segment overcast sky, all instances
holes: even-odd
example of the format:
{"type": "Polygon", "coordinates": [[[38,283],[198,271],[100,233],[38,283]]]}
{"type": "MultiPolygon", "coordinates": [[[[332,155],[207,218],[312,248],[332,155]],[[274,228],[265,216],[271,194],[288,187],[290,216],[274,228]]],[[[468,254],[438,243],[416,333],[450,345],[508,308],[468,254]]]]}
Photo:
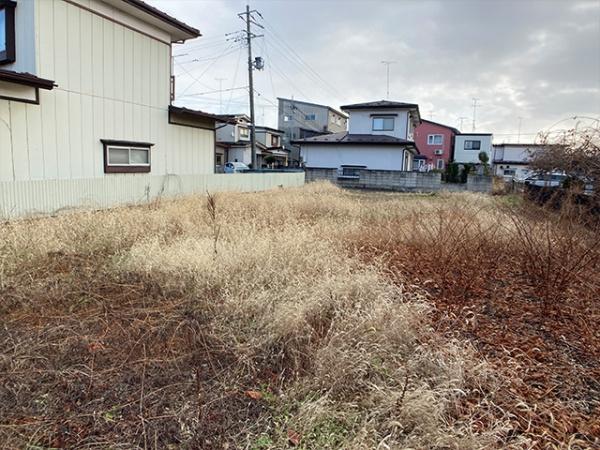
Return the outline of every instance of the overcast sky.
{"type": "MultiPolygon", "coordinates": [[[[266,35],[253,41],[255,56],[262,56],[266,62],[265,71],[255,72],[256,88],[261,95],[257,99],[257,122],[276,127],[276,97],[289,97],[338,107],[343,104],[384,99],[386,95],[386,67],[381,60],[396,61],[390,67],[390,100],[419,103],[422,117],[458,127],[463,116],[462,131],[472,131],[473,97],[478,99],[476,131],[495,133],[495,141],[516,141],[521,116],[521,141],[531,141],[539,130],[546,129],[562,119],[575,115],[600,117],[600,0],[447,0],[441,1],[393,0],[253,0],[250,5],[263,15],[256,18],[266,29],[253,28],[254,33],[266,35]]],[[[245,0],[148,0],[152,5],[201,30],[203,37],[175,46],[178,104],[214,112],[247,112],[247,55],[240,44],[226,39],[226,34],[240,30],[245,26],[237,14],[245,9],[245,0]],[[242,88],[221,93],[204,94],[220,89],[242,88]]]]}

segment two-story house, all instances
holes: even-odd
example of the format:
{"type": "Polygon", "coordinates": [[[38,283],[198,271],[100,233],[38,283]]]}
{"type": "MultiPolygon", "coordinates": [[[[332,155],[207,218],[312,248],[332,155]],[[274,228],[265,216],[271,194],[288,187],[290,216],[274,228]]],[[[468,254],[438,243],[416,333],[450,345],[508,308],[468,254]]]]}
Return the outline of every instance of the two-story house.
{"type": "Polygon", "coordinates": [[[300,151],[299,147],[292,144],[292,141],[324,134],[337,133],[347,131],[348,115],[329,106],[284,98],[278,98],[278,129],[284,131],[283,144],[290,152],[290,163],[297,166],[300,162],[300,151]]]}
{"type": "Polygon", "coordinates": [[[245,114],[230,114],[228,115],[218,115],[219,120],[216,127],[216,150],[215,163],[217,168],[228,162],[242,162],[250,166],[252,161],[250,130],[250,117],[245,114]]]}
{"type": "Polygon", "coordinates": [[[419,156],[415,160],[415,169],[421,171],[429,171],[435,169],[440,170],[444,170],[451,158],[454,145],[455,136],[461,133],[458,129],[439,123],[428,120],[422,119],[420,124],[416,128],[414,134],[414,140],[419,152],[419,156]]]}
{"type": "Polygon", "coordinates": [[[0,169],[0,218],[52,212],[75,207],[102,207],[150,200],[159,196],[177,195],[220,188],[226,189],[267,187],[271,181],[248,179],[214,173],[216,116],[199,111],[173,106],[174,82],[171,57],[173,44],[200,37],[198,30],[139,0],[0,0],[0,169]]]}
{"type": "Polygon", "coordinates": [[[283,144],[283,139],[284,131],[264,126],[256,126],[257,163],[259,167],[284,167],[288,166],[288,161],[290,152],[283,144]]]}
{"type": "Polygon", "coordinates": [[[479,155],[482,151],[486,153],[488,157],[488,164],[492,164],[493,153],[492,144],[493,135],[490,133],[462,133],[455,136],[453,157],[453,161],[460,164],[468,164],[479,165],[481,164],[479,155]]]}
{"type": "Polygon", "coordinates": [[[411,171],[413,166],[413,158],[418,152],[414,142],[414,130],[420,122],[419,106],[415,104],[383,100],[373,102],[345,105],[340,108],[349,114],[349,131],[296,140],[293,142],[301,147],[301,154],[307,168],[335,168],[343,173],[357,168],[377,170],[411,171]]]}
{"type": "Polygon", "coordinates": [[[522,179],[532,174],[529,165],[532,156],[536,150],[544,146],[540,144],[506,143],[493,145],[493,157],[494,171],[495,175],[503,177],[507,179],[522,179]]]}

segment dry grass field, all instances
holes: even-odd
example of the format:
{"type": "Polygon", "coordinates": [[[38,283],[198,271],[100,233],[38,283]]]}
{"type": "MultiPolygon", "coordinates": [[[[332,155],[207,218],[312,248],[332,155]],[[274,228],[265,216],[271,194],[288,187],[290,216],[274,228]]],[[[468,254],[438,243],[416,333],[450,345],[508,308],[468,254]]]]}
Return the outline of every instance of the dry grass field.
{"type": "Polygon", "coordinates": [[[98,212],[88,212],[0,224],[0,442],[3,448],[224,449],[394,449],[595,448],[600,440],[600,253],[597,230],[574,219],[573,211],[547,212],[502,198],[470,194],[407,195],[346,192],[326,184],[311,184],[303,188],[252,194],[217,194],[98,212]]]}

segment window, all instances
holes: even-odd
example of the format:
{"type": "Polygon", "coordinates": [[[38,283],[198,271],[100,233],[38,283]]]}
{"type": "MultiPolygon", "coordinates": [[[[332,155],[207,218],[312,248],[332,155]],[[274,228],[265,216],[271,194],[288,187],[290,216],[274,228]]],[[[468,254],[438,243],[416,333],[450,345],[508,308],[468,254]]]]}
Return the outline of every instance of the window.
{"type": "Polygon", "coordinates": [[[102,140],[104,147],[104,159],[105,173],[146,173],[150,172],[151,166],[151,159],[150,150],[153,144],[147,143],[139,143],[122,141],[106,140],[102,140]]]}
{"type": "Polygon", "coordinates": [[[443,159],[437,159],[436,164],[436,168],[443,171],[445,163],[443,159]]]}
{"type": "Polygon", "coordinates": [[[249,138],[250,134],[250,132],[248,128],[244,127],[239,127],[239,132],[240,138],[249,138]]]}
{"type": "Polygon", "coordinates": [[[15,11],[16,3],[10,0],[4,1],[0,1],[0,64],[7,64],[15,62],[16,58],[15,49],[15,11]]]}
{"type": "Polygon", "coordinates": [[[221,165],[223,164],[223,155],[217,153],[216,156],[215,160],[215,164],[220,166],[221,165]]]}
{"type": "Polygon", "coordinates": [[[280,146],[280,137],[276,135],[271,135],[271,145],[272,147],[276,147],[280,146]]]}
{"type": "Polygon", "coordinates": [[[427,138],[427,144],[430,145],[441,145],[443,142],[443,135],[439,134],[429,134],[427,138]]]}
{"type": "Polygon", "coordinates": [[[465,140],[464,149],[471,150],[480,150],[481,146],[481,141],[479,140],[465,140]]]}
{"type": "Polygon", "coordinates": [[[372,131],[394,131],[394,117],[374,117],[372,123],[372,131]]]}
{"type": "Polygon", "coordinates": [[[443,153],[443,149],[436,149],[434,152],[435,155],[442,155],[443,153]]]}
{"type": "Polygon", "coordinates": [[[366,168],[366,166],[341,166],[341,167],[338,171],[338,178],[351,178],[356,179],[360,178],[360,170],[366,168]]]}
{"type": "Polygon", "coordinates": [[[514,176],[516,174],[516,170],[514,169],[504,169],[503,174],[506,176],[514,176]]]}
{"type": "Polygon", "coordinates": [[[316,120],[316,115],[314,114],[306,114],[305,116],[305,120],[308,121],[312,121],[316,120]]]}

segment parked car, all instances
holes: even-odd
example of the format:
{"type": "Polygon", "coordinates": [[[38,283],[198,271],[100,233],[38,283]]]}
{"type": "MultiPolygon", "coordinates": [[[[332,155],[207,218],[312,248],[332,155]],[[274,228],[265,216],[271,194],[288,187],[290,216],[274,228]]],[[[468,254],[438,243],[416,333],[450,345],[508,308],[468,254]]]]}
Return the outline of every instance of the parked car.
{"type": "Polygon", "coordinates": [[[241,162],[229,162],[225,164],[224,169],[224,173],[241,173],[250,170],[248,166],[245,164],[241,162]]]}
{"type": "Polygon", "coordinates": [[[567,178],[567,175],[560,173],[552,173],[550,174],[540,174],[528,177],[523,180],[524,184],[527,185],[539,187],[547,187],[556,188],[561,187],[567,178]]]}

